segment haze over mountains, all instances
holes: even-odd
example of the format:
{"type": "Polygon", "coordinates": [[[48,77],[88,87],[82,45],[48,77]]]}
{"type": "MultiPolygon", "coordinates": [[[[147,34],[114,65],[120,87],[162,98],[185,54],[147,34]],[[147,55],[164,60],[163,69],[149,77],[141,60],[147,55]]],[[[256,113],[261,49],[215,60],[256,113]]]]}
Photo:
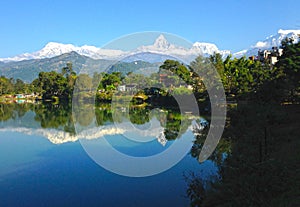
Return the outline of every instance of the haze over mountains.
{"type": "MultiPolygon", "coordinates": [[[[25,53],[14,57],[0,58],[0,74],[10,78],[19,78],[27,82],[31,81],[38,76],[39,72],[44,71],[59,71],[65,66],[67,62],[72,62],[75,72],[81,72],[91,74],[95,72],[102,72],[106,70],[118,61],[128,62],[143,61],[154,64],[153,66],[157,67],[157,63],[160,63],[167,59],[177,59],[183,62],[188,63],[195,59],[198,55],[208,56],[219,52],[224,58],[233,53],[228,50],[220,50],[215,44],[196,42],[188,48],[172,44],[162,35],[159,35],[152,45],[144,45],[130,51],[126,51],[109,49],[103,49],[87,45],[79,47],[71,44],[66,44],[50,42],[43,48],[41,50],[31,53],[25,53]]],[[[280,46],[282,40],[288,37],[292,37],[298,41],[300,32],[300,30],[282,30],[280,29],[277,34],[269,36],[264,41],[259,41],[254,45],[249,47],[249,48],[233,54],[233,57],[249,56],[256,55],[258,50],[269,49],[274,46],[280,46]]],[[[151,65],[148,67],[154,69],[151,65]]]]}

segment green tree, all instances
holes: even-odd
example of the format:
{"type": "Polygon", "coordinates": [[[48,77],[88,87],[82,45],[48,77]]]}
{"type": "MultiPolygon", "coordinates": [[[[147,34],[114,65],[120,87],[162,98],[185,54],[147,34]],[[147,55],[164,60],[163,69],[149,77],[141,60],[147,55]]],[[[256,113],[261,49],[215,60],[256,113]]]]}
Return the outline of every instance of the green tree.
{"type": "Polygon", "coordinates": [[[296,95],[299,90],[300,82],[300,42],[296,43],[295,44],[293,39],[287,39],[282,42],[283,55],[282,53],[282,55],[276,65],[275,65],[278,71],[277,73],[281,74],[281,81],[285,83],[285,87],[288,91],[288,95],[290,100],[295,101],[296,95]]]}
{"type": "Polygon", "coordinates": [[[42,72],[39,74],[38,83],[38,87],[42,89],[42,93],[43,99],[52,99],[53,97],[57,97],[61,98],[66,99],[69,97],[68,90],[68,85],[67,80],[65,77],[58,73],[54,71],[50,72],[42,72]]]}
{"type": "MultiPolygon", "coordinates": [[[[221,77],[223,76],[224,72],[224,63],[222,57],[220,53],[214,53],[213,55],[209,55],[211,56],[209,57],[210,61],[214,66],[217,71],[221,77]]],[[[226,59],[231,57],[229,56],[226,59]]]]}
{"type": "Polygon", "coordinates": [[[223,73],[221,76],[224,88],[227,94],[239,95],[257,90],[260,85],[267,79],[270,78],[271,71],[269,66],[261,64],[259,61],[255,61],[248,59],[245,57],[231,59],[231,56],[228,56],[224,61],[223,66],[224,64],[223,73]]]}
{"type": "MultiPolygon", "coordinates": [[[[299,206],[299,192],[300,178],[297,174],[299,167],[299,141],[298,137],[299,131],[299,105],[297,101],[295,105],[281,105],[285,99],[293,100],[297,97],[299,88],[300,50],[298,43],[294,44],[294,40],[285,40],[282,47],[283,53],[275,67],[271,67],[267,64],[242,58],[236,59],[227,58],[224,62],[224,79],[227,92],[238,94],[242,97],[247,96],[247,102],[238,102],[238,107],[228,111],[228,117],[226,127],[221,140],[229,140],[232,144],[226,158],[219,166],[219,175],[221,179],[217,179],[211,184],[198,177],[193,177],[189,182],[187,193],[191,200],[191,206],[299,206]]],[[[200,147],[192,148],[192,155],[197,155],[200,147]]],[[[194,142],[201,147],[202,142],[194,142]]]]}
{"type": "Polygon", "coordinates": [[[1,76],[0,79],[0,95],[5,94],[9,94],[13,93],[14,88],[13,83],[13,79],[9,79],[3,76],[1,76]]]}
{"type": "Polygon", "coordinates": [[[76,83],[76,89],[80,91],[89,91],[89,93],[92,89],[93,85],[92,78],[87,74],[80,74],[77,76],[76,83]]]}
{"type": "Polygon", "coordinates": [[[98,89],[98,88],[100,84],[100,82],[103,76],[103,73],[100,73],[94,72],[92,79],[93,89],[98,89]]]}
{"type": "Polygon", "coordinates": [[[128,73],[122,81],[123,84],[135,84],[140,88],[138,89],[142,89],[150,86],[151,84],[151,80],[150,78],[145,76],[142,74],[128,73]]]}
{"type": "Polygon", "coordinates": [[[27,84],[24,83],[21,79],[17,79],[15,82],[14,87],[14,92],[17,93],[26,93],[27,91],[27,84]]]}
{"type": "Polygon", "coordinates": [[[179,62],[174,60],[166,60],[160,67],[160,73],[162,70],[166,70],[171,72],[178,76],[187,84],[191,84],[192,81],[190,76],[190,72],[188,68],[179,62]]]}
{"type": "Polygon", "coordinates": [[[114,89],[120,84],[122,79],[121,77],[121,73],[119,72],[114,72],[110,74],[108,73],[104,73],[100,83],[99,86],[100,89],[105,89],[109,90],[114,89]]]}
{"type": "Polygon", "coordinates": [[[74,72],[73,69],[72,63],[70,62],[68,62],[65,67],[62,68],[61,74],[67,78],[74,72]]]}

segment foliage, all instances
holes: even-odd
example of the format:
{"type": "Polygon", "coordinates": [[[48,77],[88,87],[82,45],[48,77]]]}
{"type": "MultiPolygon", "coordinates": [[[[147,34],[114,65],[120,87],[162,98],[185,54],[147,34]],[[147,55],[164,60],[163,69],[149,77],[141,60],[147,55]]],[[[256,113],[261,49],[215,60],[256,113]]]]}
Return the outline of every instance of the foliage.
{"type": "Polygon", "coordinates": [[[241,106],[235,111],[231,111],[229,116],[231,121],[225,136],[229,136],[233,143],[231,152],[220,169],[221,175],[221,180],[213,184],[210,189],[206,189],[205,198],[197,206],[281,206],[295,206],[299,200],[296,195],[299,191],[300,177],[296,175],[295,169],[299,169],[299,141],[297,135],[299,132],[299,110],[294,111],[297,108],[283,108],[279,106],[273,106],[263,105],[253,102],[241,106]],[[294,115],[284,115],[287,113],[297,113],[294,115]],[[295,124],[291,125],[290,120],[295,124]]]}
{"type": "Polygon", "coordinates": [[[112,90],[115,90],[119,84],[120,84],[122,79],[121,74],[120,72],[114,72],[110,74],[108,73],[103,73],[102,76],[101,81],[98,87],[98,89],[112,90]]]}
{"type": "Polygon", "coordinates": [[[0,79],[0,95],[5,94],[11,94],[13,91],[14,90],[13,79],[9,79],[3,76],[1,76],[0,79]]]}
{"type": "Polygon", "coordinates": [[[36,106],[34,110],[35,112],[35,120],[39,122],[40,122],[42,128],[61,128],[67,132],[72,133],[70,134],[75,134],[75,129],[73,124],[73,120],[71,110],[71,105],[69,104],[59,104],[59,105],[48,103],[46,104],[40,104],[36,106]]]}
{"type": "Polygon", "coordinates": [[[76,79],[76,91],[84,91],[88,92],[92,91],[93,87],[93,82],[91,76],[90,78],[88,74],[79,74],[76,79]]]}
{"type": "Polygon", "coordinates": [[[284,88],[288,91],[288,97],[290,101],[296,101],[295,98],[295,94],[299,92],[300,80],[300,42],[293,44],[294,40],[292,39],[287,39],[283,41],[282,45],[283,53],[276,65],[277,71],[278,69],[277,74],[281,75],[281,82],[284,82],[285,86],[284,88]]]}
{"type": "MultiPolygon", "coordinates": [[[[227,124],[222,139],[231,141],[231,150],[224,162],[219,168],[221,179],[211,184],[209,188],[205,188],[206,183],[197,177],[190,180],[187,193],[191,200],[191,206],[266,206],[298,206],[300,202],[299,195],[300,178],[298,174],[299,165],[300,143],[298,138],[299,130],[299,106],[297,101],[299,86],[299,70],[300,66],[299,57],[299,43],[293,44],[291,40],[285,40],[283,44],[283,53],[275,67],[243,58],[237,59],[226,58],[223,67],[217,57],[211,57],[218,71],[224,71],[220,74],[227,94],[238,94],[238,101],[237,108],[228,111],[227,124]],[[285,101],[289,101],[295,105],[285,105],[285,101]]],[[[197,141],[193,148],[192,154],[197,154],[202,143],[197,141]]]]}
{"type": "Polygon", "coordinates": [[[190,84],[192,81],[190,76],[190,72],[188,68],[179,62],[174,60],[166,60],[160,67],[160,73],[164,71],[162,70],[166,70],[171,72],[177,76],[185,82],[183,83],[190,84]]]}
{"type": "Polygon", "coordinates": [[[190,95],[194,92],[193,91],[183,86],[175,88],[171,91],[172,96],[173,94],[176,95],[190,95]]]}
{"type": "Polygon", "coordinates": [[[56,72],[52,71],[53,72],[41,72],[39,75],[38,82],[38,86],[42,89],[42,93],[43,99],[52,99],[54,96],[59,97],[64,97],[68,96],[68,85],[67,78],[64,77],[60,74],[56,72]]]}
{"type": "Polygon", "coordinates": [[[129,85],[133,85],[131,84],[137,85],[138,89],[143,89],[153,84],[153,80],[152,82],[151,78],[147,77],[142,74],[140,74],[131,73],[127,74],[122,81],[122,84],[129,85]]]}
{"type": "Polygon", "coordinates": [[[68,100],[71,98],[76,78],[77,78],[76,74],[72,69],[72,64],[68,63],[66,67],[62,68],[62,73],[58,73],[54,71],[48,72],[43,72],[39,73],[39,75],[38,79],[34,80],[32,84],[36,87],[36,91],[39,91],[42,95],[43,99],[52,99],[55,97],[57,97],[61,99],[68,100]]]}

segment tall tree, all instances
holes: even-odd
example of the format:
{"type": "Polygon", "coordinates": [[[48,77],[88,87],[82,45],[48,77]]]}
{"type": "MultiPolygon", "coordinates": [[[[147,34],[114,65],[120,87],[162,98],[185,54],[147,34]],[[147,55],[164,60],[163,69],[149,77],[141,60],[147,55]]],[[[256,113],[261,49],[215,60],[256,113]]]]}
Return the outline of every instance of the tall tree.
{"type": "Polygon", "coordinates": [[[44,99],[50,99],[54,97],[64,98],[65,99],[69,98],[68,89],[68,85],[67,80],[65,77],[58,73],[54,71],[50,72],[42,72],[39,74],[38,83],[38,88],[39,86],[42,90],[42,95],[44,99]]]}
{"type": "Polygon", "coordinates": [[[0,79],[0,95],[5,94],[9,94],[13,92],[14,88],[13,83],[13,79],[9,79],[3,76],[1,76],[0,79]]]}
{"type": "Polygon", "coordinates": [[[166,70],[171,72],[178,76],[187,84],[191,84],[192,82],[191,78],[190,77],[190,72],[188,68],[179,62],[174,60],[167,60],[160,66],[160,70],[166,70]]]}
{"type": "Polygon", "coordinates": [[[299,91],[300,81],[300,42],[296,43],[295,44],[293,39],[287,39],[282,42],[282,45],[283,53],[276,65],[277,69],[283,74],[283,78],[285,82],[285,87],[289,90],[290,94],[289,95],[291,99],[294,99],[295,97],[296,92],[299,91]]]}

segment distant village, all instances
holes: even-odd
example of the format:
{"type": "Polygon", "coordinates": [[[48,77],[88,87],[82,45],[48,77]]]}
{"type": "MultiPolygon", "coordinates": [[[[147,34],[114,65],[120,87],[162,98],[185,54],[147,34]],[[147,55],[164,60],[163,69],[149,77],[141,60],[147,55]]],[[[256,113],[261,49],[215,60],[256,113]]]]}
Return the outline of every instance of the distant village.
{"type": "Polygon", "coordinates": [[[272,47],[272,49],[270,50],[259,50],[257,56],[253,56],[249,57],[249,59],[259,61],[265,63],[267,62],[268,63],[272,65],[274,65],[277,61],[278,63],[278,58],[282,55],[283,51],[283,49],[276,47],[272,47]]]}
{"type": "Polygon", "coordinates": [[[33,93],[29,94],[18,94],[12,95],[8,94],[1,98],[4,98],[4,102],[9,103],[20,103],[18,104],[25,103],[35,103],[36,101],[42,99],[37,94],[33,93]]]}
{"type": "MultiPolygon", "coordinates": [[[[283,52],[283,49],[276,47],[272,47],[272,49],[270,50],[258,50],[257,55],[258,56],[250,56],[249,59],[255,61],[259,61],[263,63],[270,64],[271,66],[275,65],[278,61],[283,52]]],[[[3,97],[5,101],[5,102],[26,103],[31,103],[36,102],[36,101],[41,99],[41,97],[37,94],[33,93],[31,94],[23,94],[7,95],[3,97]]],[[[122,84],[117,87],[117,91],[122,92],[130,92],[134,93],[139,90],[137,84],[122,84]]],[[[159,78],[159,82],[163,84],[168,87],[172,88],[173,82],[168,79],[168,75],[166,74],[160,74],[159,78]]],[[[159,93],[159,90],[156,88],[152,88],[150,89],[155,91],[148,91],[148,94],[154,95],[159,93]]],[[[187,89],[191,90],[193,89],[191,85],[187,85],[187,89]]],[[[101,90],[99,90],[99,92],[104,92],[101,90]]]]}

